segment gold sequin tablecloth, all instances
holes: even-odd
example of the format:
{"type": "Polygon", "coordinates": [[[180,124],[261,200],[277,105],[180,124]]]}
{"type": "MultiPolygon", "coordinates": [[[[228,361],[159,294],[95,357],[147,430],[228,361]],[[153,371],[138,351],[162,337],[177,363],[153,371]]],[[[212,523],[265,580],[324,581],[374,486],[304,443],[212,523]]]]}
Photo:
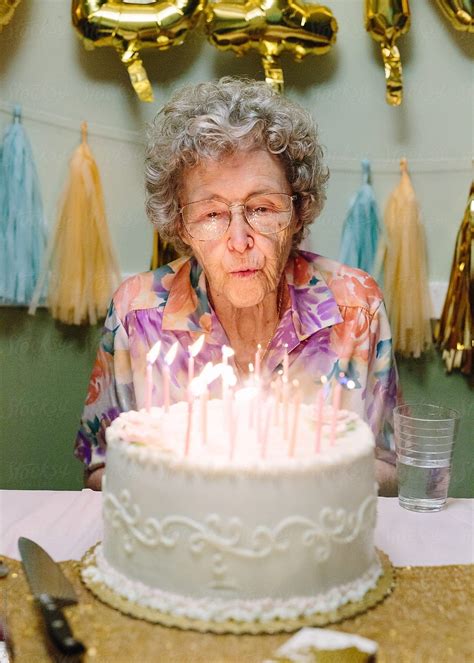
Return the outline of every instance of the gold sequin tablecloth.
{"type": "MultiPolygon", "coordinates": [[[[396,567],[396,588],[382,603],[362,615],[331,625],[331,629],[355,633],[377,641],[379,648],[378,663],[466,663],[474,661],[474,564],[431,567],[396,567]]],[[[168,628],[127,617],[97,600],[82,584],[79,577],[79,562],[68,561],[60,564],[77,589],[80,604],[65,609],[75,634],[88,648],[83,663],[259,663],[272,656],[277,648],[290,638],[291,634],[257,636],[249,635],[211,635],[168,628]]],[[[11,570],[8,576],[0,580],[3,599],[0,603],[0,610],[5,610],[15,649],[15,663],[39,663],[49,661],[39,614],[30,595],[20,562],[4,558],[11,570]]]]}

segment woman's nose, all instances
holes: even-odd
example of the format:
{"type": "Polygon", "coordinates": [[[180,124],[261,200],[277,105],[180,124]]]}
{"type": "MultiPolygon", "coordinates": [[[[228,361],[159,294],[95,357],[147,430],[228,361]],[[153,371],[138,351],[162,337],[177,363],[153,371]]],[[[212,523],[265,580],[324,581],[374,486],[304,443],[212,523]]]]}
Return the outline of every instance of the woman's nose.
{"type": "Polygon", "coordinates": [[[253,246],[253,232],[245,217],[243,205],[235,205],[230,208],[231,220],[228,231],[228,246],[230,250],[234,250],[241,253],[253,246]]]}

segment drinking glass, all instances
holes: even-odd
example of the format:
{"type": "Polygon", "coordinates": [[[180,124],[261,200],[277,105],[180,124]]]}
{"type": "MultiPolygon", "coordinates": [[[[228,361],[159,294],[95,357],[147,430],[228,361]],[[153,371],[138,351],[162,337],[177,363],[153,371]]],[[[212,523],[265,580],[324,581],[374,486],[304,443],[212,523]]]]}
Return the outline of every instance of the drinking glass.
{"type": "Polygon", "coordinates": [[[441,510],[446,504],[451,472],[453,447],[457,434],[460,416],[459,411],[439,405],[421,403],[400,405],[394,409],[394,418],[399,502],[402,507],[413,511],[430,512],[441,510]]]}

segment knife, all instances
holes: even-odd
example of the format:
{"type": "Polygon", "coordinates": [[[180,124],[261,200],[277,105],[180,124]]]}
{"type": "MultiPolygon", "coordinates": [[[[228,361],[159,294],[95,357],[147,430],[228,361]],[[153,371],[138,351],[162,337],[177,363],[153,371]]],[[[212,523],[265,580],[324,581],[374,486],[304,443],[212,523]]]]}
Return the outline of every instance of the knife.
{"type": "Polygon", "coordinates": [[[67,621],[62,611],[62,607],[78,603],[74,588],[70,582],[64,575],[60,567],[46,552],[43,548],[33,541],[21,536],[18,541],[18,545],[25,572],[30,588],[38,603],[49,635],[53,643],[62,654],[69,655],[78,655],[85,651],[84,645],[74,637],[67,621]]]}

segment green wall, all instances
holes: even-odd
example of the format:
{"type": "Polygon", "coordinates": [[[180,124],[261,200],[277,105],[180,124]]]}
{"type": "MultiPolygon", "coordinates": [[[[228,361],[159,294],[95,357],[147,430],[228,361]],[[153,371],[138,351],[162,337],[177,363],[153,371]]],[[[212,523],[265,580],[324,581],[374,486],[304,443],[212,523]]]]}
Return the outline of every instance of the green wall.
{"type": "MultiPolygon", "coordinates": [[[[100,334],[100,327],[70,327],[55,323],[43,308],[33,318],[22,308],[5,307],[0,309],[0,488],[73,490],[82,488],[82,466],[72,455],[73,442],[75,437],[100,334]]],[[[466,379],[458,374],[445,375],[439,355],[434,352],[421,360],[404,360],[399,362],[400,377],[406,400],[414,402],[423,400],[442,403],[462,410],[463,417],[454,457],[454,471],[449,494],[458,497],[474,497],[474,470],[472,456],[474,444],[474,394],[466,379]]]]}

